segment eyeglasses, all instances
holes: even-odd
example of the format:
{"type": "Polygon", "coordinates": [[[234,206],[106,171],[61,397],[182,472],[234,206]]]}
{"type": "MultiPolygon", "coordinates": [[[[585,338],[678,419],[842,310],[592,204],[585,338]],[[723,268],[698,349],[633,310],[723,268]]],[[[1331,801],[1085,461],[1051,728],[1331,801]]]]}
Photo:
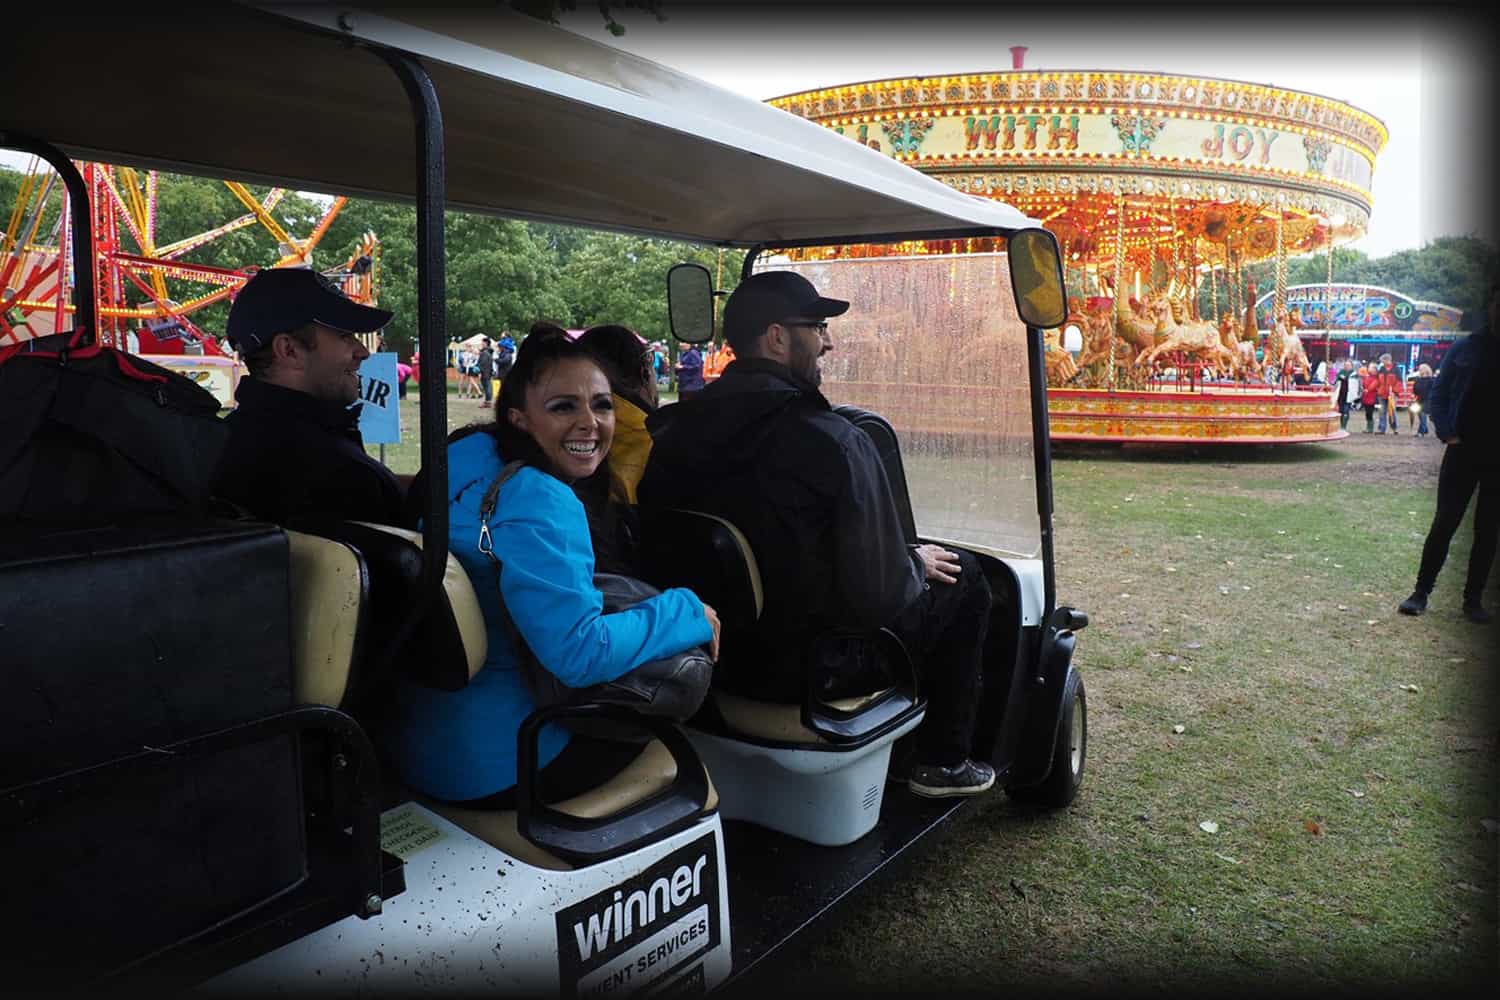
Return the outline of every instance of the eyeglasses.
{"type": "Polygon", "coordinates": [[[826,321],[811,321],[788,320],[780,322],[780,325],[788,327],[802,327],[814,329],[820,336],[826,335],[829,325],[826,321]]]}

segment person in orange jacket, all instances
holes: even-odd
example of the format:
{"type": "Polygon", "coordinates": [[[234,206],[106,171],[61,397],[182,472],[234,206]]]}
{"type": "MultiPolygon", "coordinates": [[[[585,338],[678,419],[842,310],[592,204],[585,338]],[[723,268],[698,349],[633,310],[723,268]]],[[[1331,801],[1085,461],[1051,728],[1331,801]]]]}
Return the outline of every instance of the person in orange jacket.
{"type": "Polygon", "coordinates": [[[1394,367],[1391,354],[1380,355],[1380,364],[1374,380],[1377,386],[1377,405],[1379,409],[1379,433],[1386,433],[1389,425],[1389,432],[1393,434],[1398,433],[1396,418],[1396,398],[1401,386],[1401,380],[1394,367]]]}
{"type": "Polygon", "coordinates": [[[1365,433],[1373,433],[1375,429],[1374,415],[1378,394],[1379,383],[1377,374],[1374,366],[1361,365],[1358,371],[1358,376],[1361,394],[1360,399],[1365,418],[1365,433]]]}

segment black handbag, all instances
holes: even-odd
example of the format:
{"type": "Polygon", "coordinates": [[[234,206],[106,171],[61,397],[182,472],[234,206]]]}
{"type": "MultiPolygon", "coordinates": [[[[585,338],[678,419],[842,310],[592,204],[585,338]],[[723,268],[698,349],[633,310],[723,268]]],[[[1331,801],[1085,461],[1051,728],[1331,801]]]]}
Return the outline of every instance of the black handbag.
{"type": "MultiPolygon", "coordinates": [[[[645,714],[683,722],[698,711],[709,689],[714,665],[704,646],[694,646],[666,657],[642,663],[618,678],[583,688],[568,687],[541,664],[517,628],[501,595],[500,608],[515,647],[520,672],[539,709],[552,706],[603,703],[623,706],[645,714]]],[[[603,597],[604,613],[620,612],[660,593],[656,587],[633,577],[610,573],[596,573],[592,581],[603,597]]],[[[487,523],[498,502],[499,489],[524,463],[509,461],[486,492],[481,504],[479,549],[493,561],[498,573],[502,564],[494,549],[487,523]]],[[[625,732],[611,725],[601,731],[600,725],[580,721],[564,723],[579,732],[607,738],[648,739],[650,734],[625,732]]]]}

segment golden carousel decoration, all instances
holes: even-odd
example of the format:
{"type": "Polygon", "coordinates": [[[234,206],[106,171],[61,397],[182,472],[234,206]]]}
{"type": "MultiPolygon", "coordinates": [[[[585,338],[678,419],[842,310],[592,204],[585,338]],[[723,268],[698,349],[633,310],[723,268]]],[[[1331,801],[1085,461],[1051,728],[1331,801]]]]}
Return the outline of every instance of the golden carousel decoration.
{"type": "MultiPolygon", "coordinates": [[[[779,97],[768,103],[836,131],[971,195],[1004,200],[1056,233],[1067,265],[1071,312],[1067,328],[1048,332],[1048,407],[1053,440],[1294,443],[1342,438],[1330,387],[1312,384],[1301,336],[1320,336],[1286,309],[1286,260],[1309,252],[1327,255],[1332,289],[1332,249],[1365,234],[1375,158],[1389,136],[1382,122],[1358,108],[1324,97],[1255,83],[1154,73],[1020,70],[857,83],[779,97]],[[1246,264],[1275,261],[1275,288],[1258,290],[1243,277],[1246,264]],[[1257,330],[1256,299],[1270,291],[1270,331],[1257,330]]],[[[1003,252],[1003,240],[964,240],[816,252],[818,258],[888,254],[961,254],[1003,252]]],[[[791,251],[792,259],[809,259],[815,252],[791,251]]]]}

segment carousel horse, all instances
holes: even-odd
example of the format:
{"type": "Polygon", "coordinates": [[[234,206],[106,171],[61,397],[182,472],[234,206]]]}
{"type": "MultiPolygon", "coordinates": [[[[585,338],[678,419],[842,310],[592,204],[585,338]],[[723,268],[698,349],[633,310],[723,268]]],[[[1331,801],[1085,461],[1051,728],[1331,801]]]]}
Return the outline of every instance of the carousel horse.
{"type": "Polygon", "coordinates": [[[1218,329],[1211,324],[1184,320],[1185,308],[1182,303],[1172,299],[1165,293],[1150,300],[1149,306],[1157,321],[1156,330],[1165,335],[1165,339],[1154,347],[1141,353],[1134,362],[1138,366],[1151,366],[1161,355],[1178,352],[1219,369],[1231,369],[1236,361],[1236,355],[1221,343],[1218,329]]]}
{"type": "Polygon", "coordinates": [[[1282,382],[1290,383],[1295,374],[1310,375],[1311,366],[1300,338],[1296,331],[1302,324],[1299,318],[1283,307],[1276,310],[1273,328],[1267,342],[1266,363],[1278,365],[1283,374],[1282,382]]]}

